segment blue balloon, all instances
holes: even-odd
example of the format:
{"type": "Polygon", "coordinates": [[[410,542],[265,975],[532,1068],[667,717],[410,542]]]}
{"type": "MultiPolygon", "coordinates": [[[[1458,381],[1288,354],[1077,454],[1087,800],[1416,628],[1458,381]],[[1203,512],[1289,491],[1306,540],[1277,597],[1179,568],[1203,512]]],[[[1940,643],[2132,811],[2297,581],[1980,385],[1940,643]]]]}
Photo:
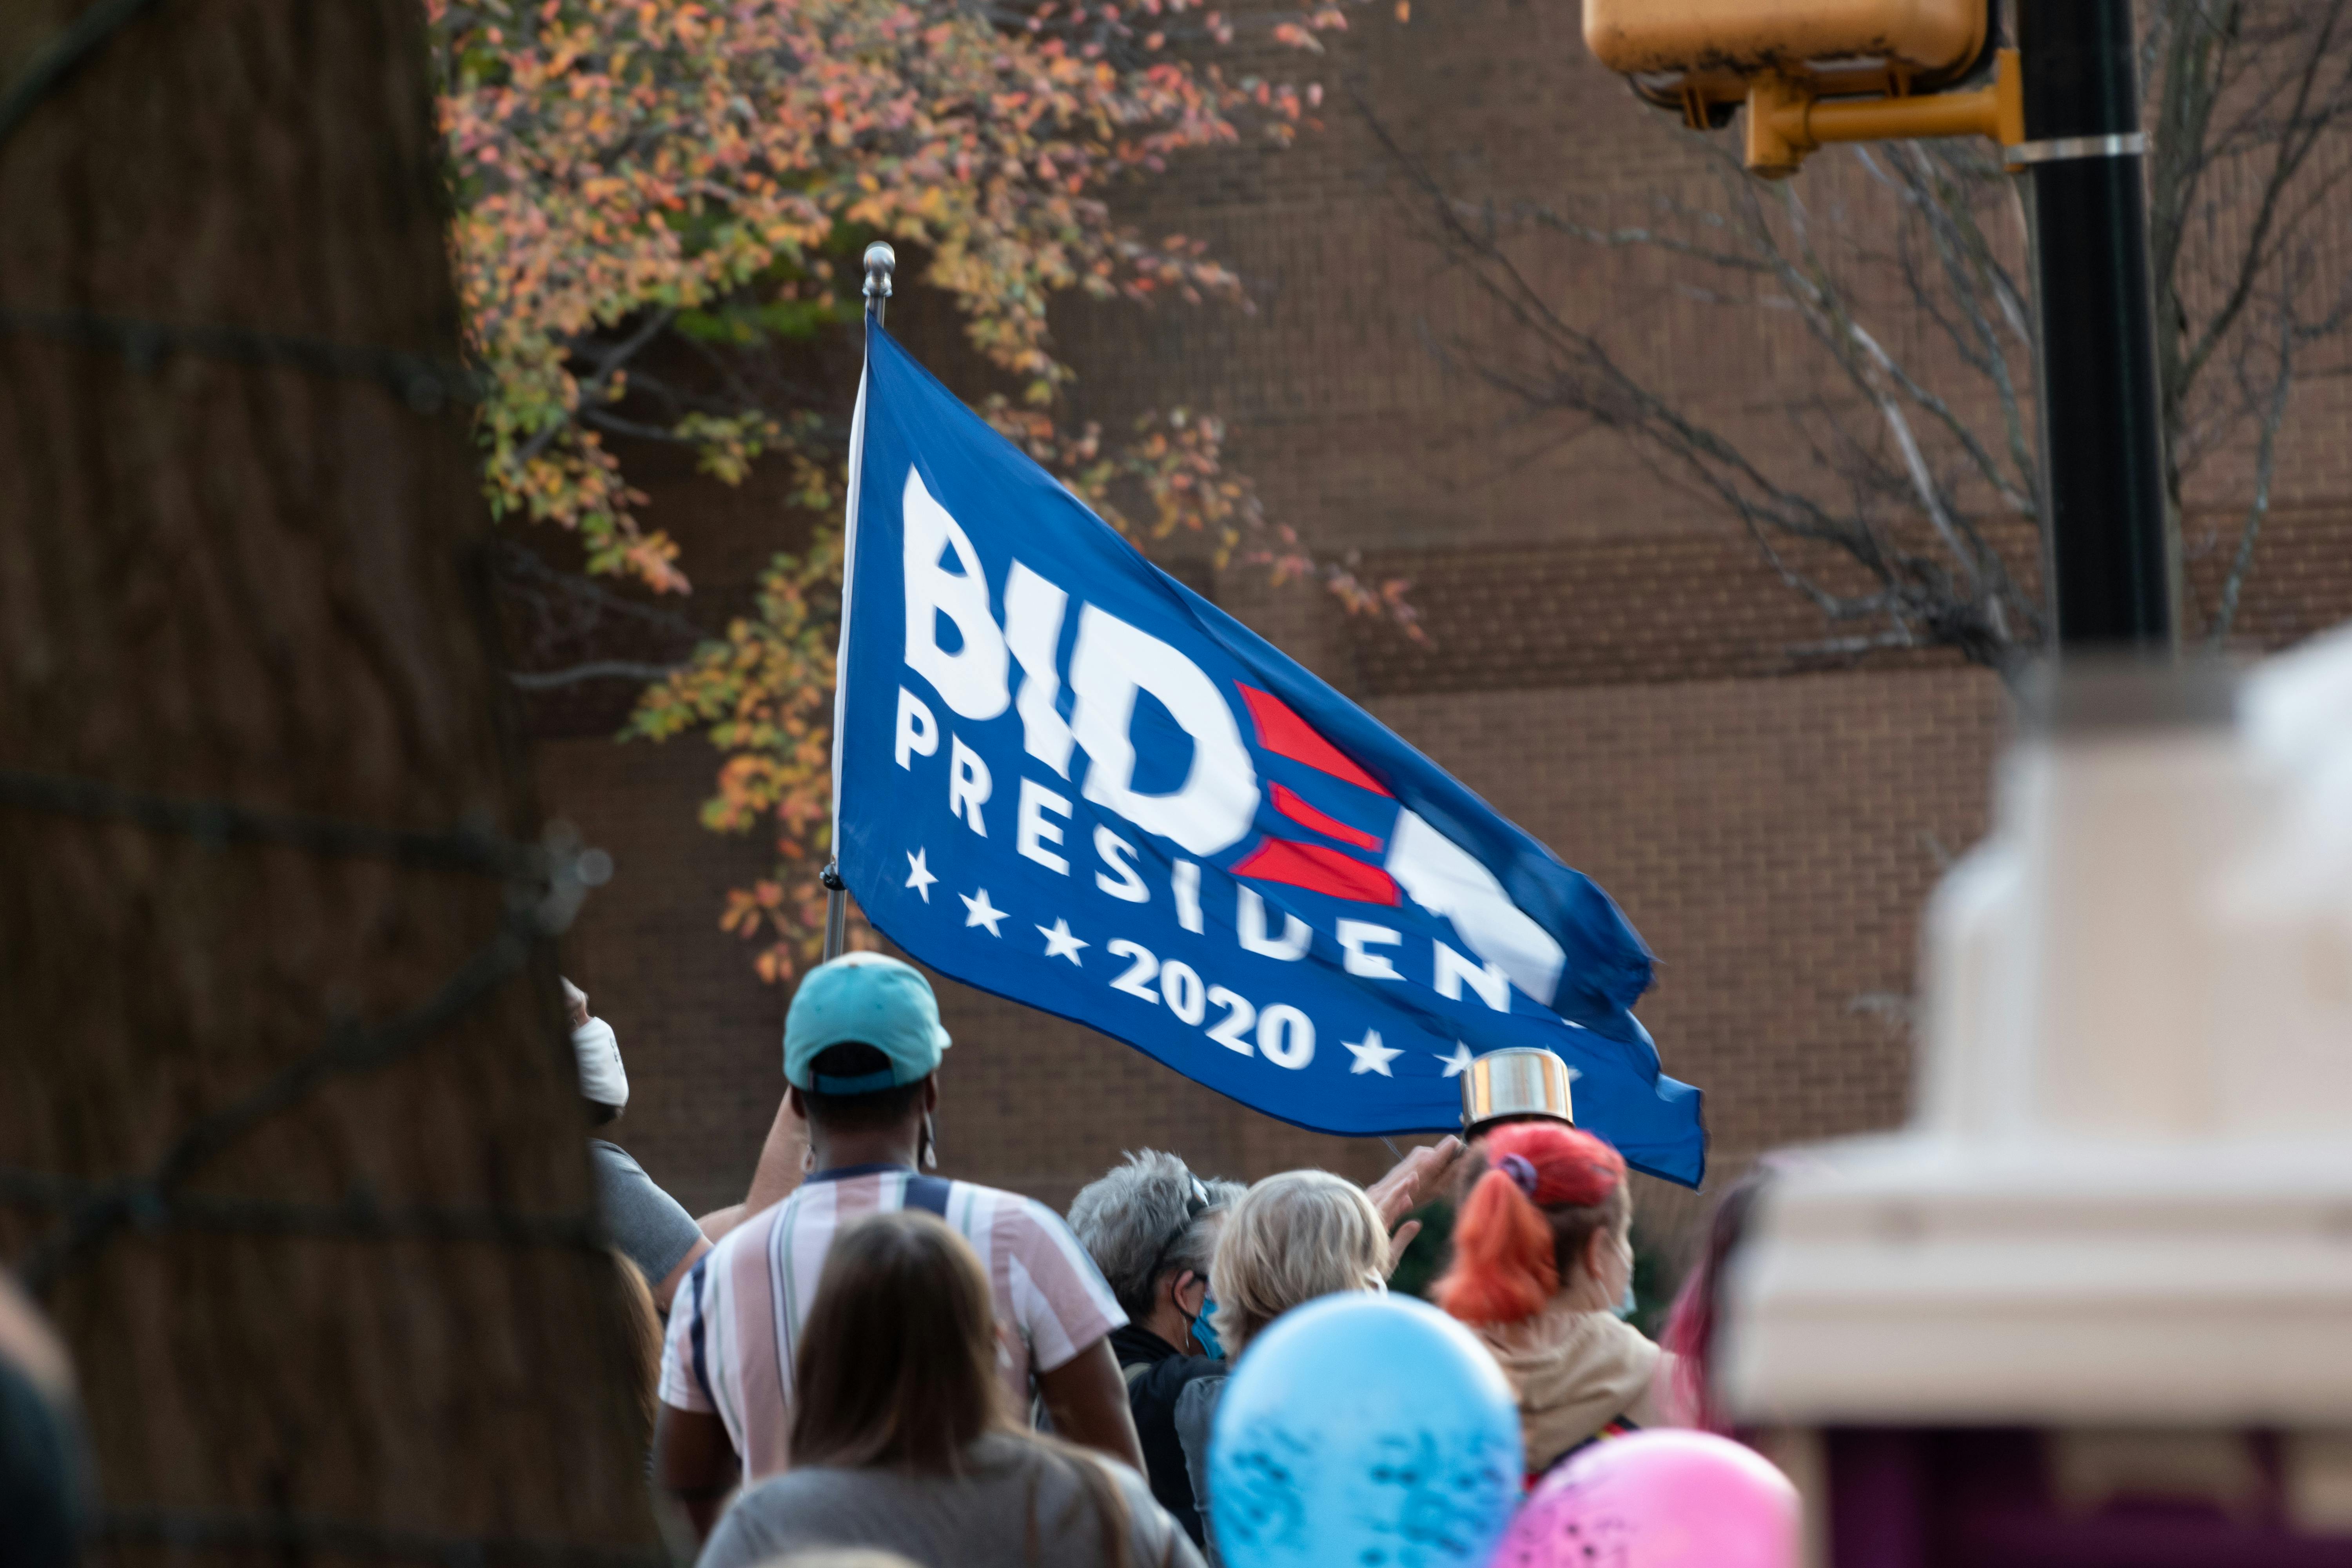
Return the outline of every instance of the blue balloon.
{"type": "Polygon", "coordinates": [[[1286,1313],[1251,1344],[1218,1400],[1210,1450],[1210,1510],[1218,1545],[1231,1568],[1483,1568],[1522,1496],[1524,1464],[1518,1416],[1512,1393],[1492,1356],[1463,1326],[1423,1301],[1351,1293],[1320,1300],[1286,1313]]]}

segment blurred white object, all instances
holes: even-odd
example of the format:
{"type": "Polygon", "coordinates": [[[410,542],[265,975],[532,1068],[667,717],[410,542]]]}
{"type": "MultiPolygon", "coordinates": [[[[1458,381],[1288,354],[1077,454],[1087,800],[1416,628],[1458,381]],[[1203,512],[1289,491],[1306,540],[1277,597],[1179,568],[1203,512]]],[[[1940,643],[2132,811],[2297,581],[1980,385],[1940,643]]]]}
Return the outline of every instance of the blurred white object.
{"type": "Polygon", "coordinates": [[[1724,1375],[1743,1419],[1789,1425],[2160,1422],[2340,1426],[2352,1406],[2352,631],[2339,631],[2261,666],[2232,692],[2221,671],[2137,667],[2070,669],[1997,773],[1995,831],[1948,875],[1923,922],[1925,1021],[1916,1120],[1903,1133],[1833,1145],[1771,1187],[1735,1264],[1724,1375]]]}
{"type": "Polygon", "coordinates": [[[572,1039],[577,1060],[581,1091],[583,1098],[618,1111],[625,1109],[630,1090],[615,1033],[606,1021],[593,1017],[572,1030],[572,1039]]]}
{"type": "Polygon", "coordinates": [[[2352,628],[2347,626],[2270,662],[2247,685],[2240,713],[2247,745],[2276,792],[2259,846],[2226,873],[2218,890],[2221,934],[2213,1028],[2234,1034],[2246,1052],[2246,1073],[2231,1073],[2221,1090],[2224,1124],[2245,1133],[2342,1138],[2352,1100],[2352,628]]]}

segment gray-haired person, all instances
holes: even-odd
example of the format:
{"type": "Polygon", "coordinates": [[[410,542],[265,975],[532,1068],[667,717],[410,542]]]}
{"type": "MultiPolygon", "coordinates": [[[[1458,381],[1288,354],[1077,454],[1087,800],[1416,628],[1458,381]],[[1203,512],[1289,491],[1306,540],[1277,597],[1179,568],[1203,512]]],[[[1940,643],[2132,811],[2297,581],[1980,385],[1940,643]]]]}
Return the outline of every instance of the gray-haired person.
{"type": "MultiPolygon", "coordinates": [[[[1212,1319],[1249,1324],[1256,1290],[1220,1310],[1211,1277],[1224,1223],[1246,1190],[1241,1183],[1200,1179],[1174,1154],[1149,1150],[1128,1154],[1123,1163],[1078,1193],[1068,1214],[1071,1227],[1105,1277],[1130,1321],[1109,1337],[1125,1378],[1154,1497],[1215,1561],[1188,1460],[1180,1410],[1207,1414],[1239,1344],[1223,1344],[1212,1319]]],[[[1451,1137],[1408,1151],[1386,1174],[1357,1195],[1386,1239],[1390,1268],[1421,1227],[1408,1215],[1444,1189],[1464,1150],[1460,1140],[1451,1137]]],[[[1319,1172],[1295,1174],[1355,1190],[1319,1172]]]]}
{"type": "Polygon", "coordinates": [[[1156,1500],[1172,1515],[1197,1544],[1204,1536],[1173,1420],[1177,1399],[1192,1380],[1227,1371],[1209,1317],[1215,1308],[1209,1270],[1223,1211],[1245,1190],[1240,1183],[1202,1180],[1174,1154],[1148,1150],[1129,1153],[1122,1163],[1079,1192],[1068,1213],[1070,1226],[1100,1269],[1130,1321],[1109,1336],[1120,1367],[1156,1500]]]}

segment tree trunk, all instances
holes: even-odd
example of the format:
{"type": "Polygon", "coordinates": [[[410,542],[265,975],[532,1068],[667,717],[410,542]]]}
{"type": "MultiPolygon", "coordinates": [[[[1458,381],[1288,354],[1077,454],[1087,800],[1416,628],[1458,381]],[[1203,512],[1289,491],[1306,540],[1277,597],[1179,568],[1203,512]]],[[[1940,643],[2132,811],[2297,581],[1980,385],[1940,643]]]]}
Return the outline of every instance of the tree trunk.
{"type": "Polygon", "coordinates": [[[458,346],[419,9],[412,0],[23,0],[0,7],[0,98],[79,17],[113,12],[122,22],[0,137],[0,1256],[25,1268],[75,1350],[102,1494],[102,1558],[127,1563],[630,1562],[654,1558],[628,1309],[593,1225],[581,1107],[561,1026],[544,893],[495,845],[538,836],[535,803],[496,679],[487,595],[487,524],[454,368],[458,346]],[[183,808],[227,802],[251,816],[183,808]]]}

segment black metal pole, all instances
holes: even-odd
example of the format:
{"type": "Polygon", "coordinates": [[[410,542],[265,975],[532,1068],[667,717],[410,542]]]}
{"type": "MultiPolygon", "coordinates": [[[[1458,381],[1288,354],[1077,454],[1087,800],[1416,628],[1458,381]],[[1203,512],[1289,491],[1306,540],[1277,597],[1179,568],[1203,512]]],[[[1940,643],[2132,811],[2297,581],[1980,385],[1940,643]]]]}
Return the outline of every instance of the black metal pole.
{"type": "Polygon", "coordinates": [[[2021,0],[2016,8],[2027,142],[2011,153],[2032,170],[2040,342],[2037,365],[2051,595],[2062,651],[2097,647],[2170,651],[2174,642],[2174,563],[2167,523],[2151,319],[2133,13],[2130,0],[2021,0]]]}

